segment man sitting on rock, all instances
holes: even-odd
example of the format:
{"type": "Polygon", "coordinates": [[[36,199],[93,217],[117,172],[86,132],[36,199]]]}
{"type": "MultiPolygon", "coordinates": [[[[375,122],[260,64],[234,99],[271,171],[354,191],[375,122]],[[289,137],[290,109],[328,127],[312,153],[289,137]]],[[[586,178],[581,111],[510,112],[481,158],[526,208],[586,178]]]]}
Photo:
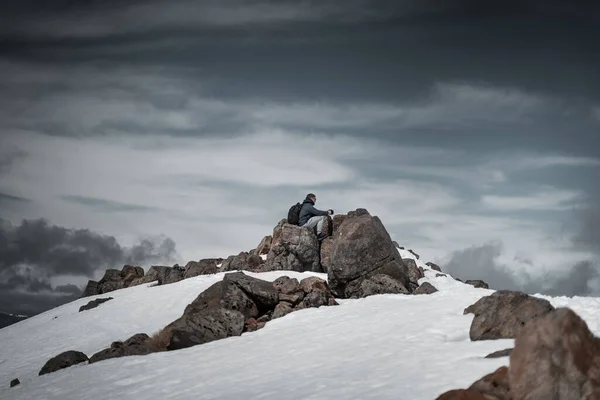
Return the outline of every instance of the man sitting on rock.
{"type": "Polygon", "coordinates": [[[323,230],[324,219],[329,215],[333,215],[334,210],[330,209],[326,211],[322,211],[315,208],[314,205],[317,199],[313,193],[309,193],[303,202],[299,217],[299,226],[308,228],[312,230],[316,233],[319,240],[323,240],[327,235],[323,230]]]}

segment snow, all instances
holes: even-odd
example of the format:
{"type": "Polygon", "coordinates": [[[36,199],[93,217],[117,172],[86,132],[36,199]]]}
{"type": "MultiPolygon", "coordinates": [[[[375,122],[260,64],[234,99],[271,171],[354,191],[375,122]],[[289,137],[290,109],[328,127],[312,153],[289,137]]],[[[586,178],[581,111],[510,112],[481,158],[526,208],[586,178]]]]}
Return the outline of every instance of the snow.
{"type": "MultiPolygon", "coordinates": [[[[80,314],[78,308],[95,297],[81,299],[0,330],[0,399],[11,399],[225,399],[239,398],[250,399],[433,399],[446,390],[468,386],[476,380],[508,362],[508,358],[484,359],[488,353],[512,347],[513,339],[473,342],[469,341],[469,329],[473,315],[463,315],[463,309],[494,290],[474,288],[448,277],[436,277],[437,271],[429,270],[421,260],[415,262],[426,269],[423,279],[440,290],[432,295],[379,295],[362,299],[338,300],[339,306],[300,310],[270,322],[261,330],[177,351],[107,360],[90,365],[80,365],[43,376],[36,375],[48,359],[66,350],[79,350],[90,356],[116,340],[123,340],[136,333],[153,333],[181,315],[185,307],[202,291],[222,278],[224,273],[196,277],[165,286],[145,285],[107,293],[115,299],[80,314]],[[18,377],[22,385],[8,389],[10,380],[18,377]]],[[[569,306],[585,319],[594,333],[600,333],[600,298],[553,298],[539,295],[557,306],[569,306]]],[[[284,274],[299,279],[312,275],[327,278],[324,274],[277,271],[246,274],[271,281],[284,274]]],[[[401,250],[402,257],[417,259],[412,254],[401,250]]]]}

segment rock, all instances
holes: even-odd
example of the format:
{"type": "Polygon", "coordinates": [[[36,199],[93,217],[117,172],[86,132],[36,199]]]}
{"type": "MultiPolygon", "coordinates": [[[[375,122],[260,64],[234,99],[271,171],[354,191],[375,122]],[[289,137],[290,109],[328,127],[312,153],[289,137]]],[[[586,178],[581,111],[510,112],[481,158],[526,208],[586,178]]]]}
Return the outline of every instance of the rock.
{"type": "Polygon", "coordinates": [[[416,295],[425,294],[430,294],[434,293],[438,291],[433,285],[428,282],[424,282],[412,293],[416,295]]]}
{"type": "Polygon", "coordinates": [[[327,282],[324,280],[317,277],[308,277],[300,281],[299,287],[301,291],[305,293],[305,295],[302,300],[302,308],[319,307],[329,305],[337,305],[333,294],[327,282]]]}
{"type": "Polygon", "coordinates": [[[437,272],[442,272],[440,267],[437,265],[431,262],[427,262],[426,265],[427,266],[434,270],[439,271],[437,272]]]}
{"type": "Polygon", "coordinates": [[[438,273],[434,276],[439,277],[447,277],[447,275],[440,273],[438,273]]]}
{"type": "Polygon", "coordinates": [[[497,400],[495,399],[491,399],[487,398],[477,391],[460,389],[461,390],[452,390],[445,393],[436,398],[436,400],[497,400]]]}
{"type": "Polygon", "coordinates": [[[159,278],[164,280],[164,278],[168,273],[170,267],[166,266],[151,266],[143,277],[134,279],[131,283],[129,287],[138,285],[145,284],[159,280],[159,278]]]}
{"type": "Polygon", "coordinates": [[[287,276],[283,276],[276,279],[273,283],[274,288],[281,294],[292,294],[299,290],[299,281],[295,278],[290,278],[287,276]]]}
{"type": "Polygon", "coordinates": [[[468,284],[473,286],[476,288],[480,288],[489,289],[489,285],[483,281],[481,280],[467,280],[463,283],[468,284]]]}
{"type": "Polygon", "coordinates": [[[513,349],[511,348],[507,348],[509,349],[506,349],[498,351],[489,354],[484,358],[498,358],[510,356],[511,353],[513,349]]]}
{"type": "Polygon", "coordinates": [[[79,312],[80,312],[92,309],[97,307],[101,304],[113,299],[112,297],[107,297],[109,298],[99,298],[91,301],[84,305],[79,308],[79,312]]]}
{"type": "Polygon", "coordinates": [[[83,293],[81,296],[81,298],[92,296],[100,294],[99,291],[98,282],[93,280],[89,280],[83,293]]]}
{"type": "Polygon", "coordinates": [[[470,330],[470,337],[472,341],[479,340],[486,340],[505,339],[515,338],[523,326],[528,322],[538,317],[543,316],[554,310],[554,307],[546,300],[530,296],[520,292],[502,290],[482,298],[475,303],[464,310],[464,314],[473,313],[475,316],[472,322],[470,330]]]}
{"type": "Polygon", "coordinates": [[[88,357],[84,353],[77,351],[70,350],[62,353],[48,360],[42,368],[39,373],[39,375],[42,375],[58,371],[58,370],[70,367],[77,364],[89,361],[88,357]]]}
{"type": "Polygon", "coordinates": [[[325,218],[323,224],[323,233],[327,234],[328,236],[332,236],[333,232],[333,222],[331,216],[325,216],[325,218]]]}
{"type": "Polygon", "coordinates": [[[20,383],[19,379],[13,379],[10,383],[10,388],[12,388],[20,384],[20,383]]]}
{"type": "Polygon", "coordinates": [[[254,255],[260,256],[261,255],[267,255],[270,250],[273,239],[274,238],[271,235],[265,236],[254,251],[254,255]]]}
{"type": "Polygon", "coordinates": [[[219,268],[216,266],[224,260],[220,258],[211,258],[209,259],[203,259],[197,262],[193,261],[188,262],[185,267],[185,271],[183,279],[185,279],[201,275],[215,274],[219,272],[219,268]]]}
{"type": "Polygon", "coordinates": [[[424,277],[424,273],[419,269],[415,261],[415,260],[406,258],[408,259],[402,259],[403,263],[407,266],[408,270],[408,273],[409,281],[418,285],[418,280],[424,277]]]}
{"type": "Polygon", "coordinates": [[[511,400],[511,396],[509,387],[508,368],[504,365],[492,373],[485,376],[471,385],[467,390],[476,391],[484,395],[486,399],[511,400]]]}
{"type": "Polygon", "coordinates": [[[330,236],[321,241],[320,256],[320,262],[323,272],[327,273],[331,263],[330,258],[331,260],[331,251],[333,246],[334,238],[330,236]]]}
{"type": "Polygon", "coordinates": [[[232,282],[241,288],[250,298],[256,305],[259,311],[259,314],[262,314],[269,310],[271,310],[276,306],[279,301],[279,295],[272,283],[248,276],[241,272],[237,272],[235,273],[229,273],[224,275],[224,282],[232,282]]]}
{"type": "Polygon", "coordinates": [[[334,215],[332,219],[332,231],[331,235],[333,236],[335,235],[339,232],[339,228],[345,220],[347,216],[348,215],[341,214],[337,214],[339,215],[334,215]]]}
{"type": "Polygon", "coordinates": [[[515,340],[515,345],[510,357],[509,379],[514,399],[595,399],[600,392],[600,352],[599,339],[595,338],[584,321],[570,309],[559,308],[554,311],[529,322],[522,330],[515,340]]]}
{"type": "Polygon", "coordinates": [[[279,294],[279,298],[280,302],[284,302],[288,303],[293,306],[297,305],[304,297],[305,296],[301,296],[298,294],[279,294]]]}
{"type": "Polygon", "coordinates": [[[410,280],[408,276],[408,269],[402,260],[388,233],[378,217],[373,217],[365,209],[357,209],[356,211],[348,213],[335,235],[330,252],[330,259],[327,271],[329,284],[335,296],[341,298],[365,297],[364,288],[367,287],[367,293],[379,293],[387,287],[392,294],[401,291],[401,286],[408,290],[410,280]],[[363,286],[362,281],[376,275],[387,275],[401,284],[390,285],[390,279],[383,280],[379,277],[363,286]]]}
{"type": "Polygon", "coordinates": [[[220,281],[214,284],[204,291],[191,303],[186,308],[182,316],[167,326],[170,336],[167,350],[174,350],[193,346],[232,336],[238,336],[242,334],[247,318],[256,317],[258,313],[256,306],[252,307],[252,303],[248,296],[233,282],[220,281]]]}
{"type": "Polygon", "coordinates": [[[146,346],[146,342],[151,338],[144,333],[139,334],[135,334],[124,342],[117,341],[112,343],[110,347],[102,350],[94,354],[89,361],[90,364],[104,360],[128,356],[143,355],[149,354],[154,351],[148,346],[146,346]]]}
{"type": "Polygon", "coordinates": [[[175,283],[184,279],[185,273],[185,268],[181,267],[176,264],[175,266],[162,270],[163,273],[158,275],[158,285],[165,285],[175,283]]]}
{"type": "Polygon", "coordinates": [[[257,272],[262,271],[262,265],[264,261],[260,256],[246,252],[242,252],[237,255],[228,257],[222,264],[220,270],[223,271],[239,271],[244,270],[257,272]]]}
{"type": "Polygon", "coordinates": [[[371,276],[368,278],[361,281],[361,297],[382,294],[409,294],[409,290],[399,281],[394,279],[388,275],[382,274],[377,274],[371,276]]]}
{"type": "Polygon", "coordinates": [[[274,231],[274,238],[272,246],[267,256],[267,260],[263,268],[264,271],[282,270],[288,270],[300,272],[308,271],[317,272],[322,272],[320,261],[320,252],[319,243],[315,234],[309,229],[285,223],[281,226],[276,227],[274,231]]]}
{"type": "Polygon", "coordinates": [[[417,260],[421,257],[411,249],[410,249],[407,251],[414,255],[417,259],[417,260]]]}
{"type": "Polygon", "coordinates": [[[125,283],[121,275],[121,271],[116,269],[107,269],[102,279],[98,283],[98,293],[101,294],[125,288],[125,283]]]}
{"type": "Polygon", "coordinates": [[[121,277],[124,281],[125,287],[129,287],[134,280],[144,277],[144,269],[138,266],[125,265],[121,271],[121,277]]]}
{"type": "Polygon", "coordinates": [[[260,322],[253,318],[249,318],[245,323],[244,332],[253,332],[258,330],[264,327],[265,326],[265,322],[260,322]]]}
{"type": "Polygon", "coordinates": [[[285,302],[281,302],[276,306],[272,316],[272,319],[274,319],[282,317],[292,312],[293,310],[292,306],[291,306],[285,302]]]}

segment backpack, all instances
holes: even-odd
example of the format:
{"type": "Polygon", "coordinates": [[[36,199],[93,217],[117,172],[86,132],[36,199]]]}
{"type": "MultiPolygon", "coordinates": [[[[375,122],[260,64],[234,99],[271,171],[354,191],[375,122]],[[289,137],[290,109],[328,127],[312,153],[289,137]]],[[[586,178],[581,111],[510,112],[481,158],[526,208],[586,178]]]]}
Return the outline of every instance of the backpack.
{"type": "Polygon", "coordinates": [[[287,221],[289,224],[298,225],[299,223],[299,219],[300,211],[302,207],[302,204],[298,202],[290,208],[288,214],[287,221]]]}

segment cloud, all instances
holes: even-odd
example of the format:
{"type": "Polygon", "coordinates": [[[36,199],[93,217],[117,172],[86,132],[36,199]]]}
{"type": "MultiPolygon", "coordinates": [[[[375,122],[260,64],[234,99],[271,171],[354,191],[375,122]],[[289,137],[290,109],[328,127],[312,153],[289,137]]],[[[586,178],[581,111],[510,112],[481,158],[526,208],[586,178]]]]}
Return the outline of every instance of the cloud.
{"type": "Polygon", "coordinates": [[[585,207],[578,208],[575,212],[574,220],[575,224],[575,232],[572,237],[572,242],[576,249],[588,250],[600,255],[600,206],[597,202],[585,207]]]}
{"type": "Polygon", "coordinates": [[[13,165],[23,160],[27,155],[27,153],[18,147],[5,145],[1,140],[0,143],[3,146],[0,146],[0,176],[9,172],[13,165]]]}
{"type": "Polygon", "coordinates": [[[149,263],[171,261],[177,256],[175,242],[168,238],[145,238],[132,247],[125,247],[119,244],[114,237],[100,234],[87,229],[72,229],[49,224],[46,220],[23,220],[20,225],[14,226],[9,222],[0,220],[0,285],[2,293],[4,311],[12,312],[18,309],[20,313],[26,308],[28,313],[45,311],[51,305],[58,305],[60,301],[66,301],[74,298],[81,294],[81,288],[73,284],[53,285],[52,281],[56,278],[95,278],[107,268],[119,268],[125,263],[145,266],[149,263]],[[48,300],[48,304],[43,303],[48,300]]]}
{"type": "Polygon", "coordinates": [[[490,288],[498,290],[513,290],[522,291],[529,294],[544,294],[552,296],[595,296],[600,295],[600,264],[591,260],[574,260],[568,261],[559,269],[544,270],[544,266],[537,265],[530,260],[508,255],[503,245],[499,242],[493,242],[482,245],[470,247],[450,254],[444,263],[442,269],[455,277],[463,280],[472,279],[480,279],[489,284],[490,288]]]}
{"type": "Polygon", "coordinates": [[[530,194],[525,196],[513,196],[485,195],[481,197],[482,203],[487,207],[495,210],[506,211],[528,210],[533,211],[553,211],[568,210],[585,201],[585,194],[581,191],[558,189],[549,187],[547,188],[541,188],[530,194]]]}

